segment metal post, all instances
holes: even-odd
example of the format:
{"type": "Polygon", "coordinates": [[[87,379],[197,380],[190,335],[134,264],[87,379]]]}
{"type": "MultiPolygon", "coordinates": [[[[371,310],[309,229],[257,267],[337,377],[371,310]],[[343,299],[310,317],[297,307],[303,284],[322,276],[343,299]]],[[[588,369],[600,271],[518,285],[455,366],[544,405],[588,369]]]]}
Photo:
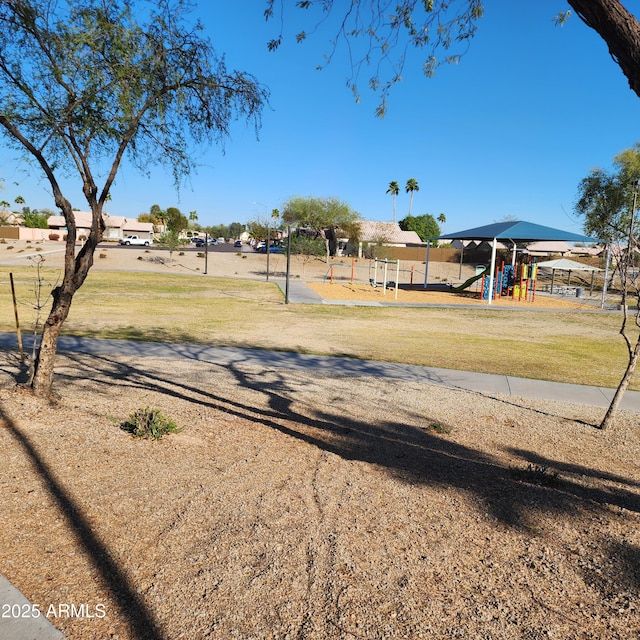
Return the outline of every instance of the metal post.
{"type": "Polygon", "coordinates": [[[206,231],[205,236],[205,263],[204,274],[207,275],[208,269],[208,253],[209,239],[209,235],[206,231]]]}
{"type": "Polygon", "coordinates": [[[286,271],[285,294],[285,304],[289,304],[289,293],[290,271],[290,244],[291,226],[287,224],[287,250],[286,271]]]}
{"type": "Polygon", "coordinates": [[[270,226],[267,222],[267,232],[266,253],[267,257],[266,268],[266,281],[269,281],[270,261],[270,226]]]}

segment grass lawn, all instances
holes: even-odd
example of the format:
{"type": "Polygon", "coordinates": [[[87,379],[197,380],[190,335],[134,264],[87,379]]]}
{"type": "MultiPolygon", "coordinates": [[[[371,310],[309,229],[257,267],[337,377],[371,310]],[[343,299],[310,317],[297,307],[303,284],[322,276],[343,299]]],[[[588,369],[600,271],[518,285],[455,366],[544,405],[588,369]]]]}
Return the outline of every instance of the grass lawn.
{"type": "MultiPolygon", "coordinates": [[[[323,305],[286,305],[276,284],[259,281],[167,274],[95,270],[75,297],[70,316],[62,331],[66,335],[260,348],[345,356],[603,386],[616,387],[626,365],[626,350],[619,332],[621,314],[598,312],[552,312],[486,309],[359,307],[323,305]]],[[[35,319],[34,268],[16,268],[12,270],[19,300],[20,321],[23,332],[32,332],[35,319]]],[[[2,268],[4,285],[0,291],[0,331],[16,330],[7,268],[2,268]]],[[[42,269],[46,292],[54,285],[60,271],[42,269]]],[[[632,382],[631,388],[640,389],[640,382],[632,382]]],[[[44,305],[44,319],[51,300],[44,305]]]]}

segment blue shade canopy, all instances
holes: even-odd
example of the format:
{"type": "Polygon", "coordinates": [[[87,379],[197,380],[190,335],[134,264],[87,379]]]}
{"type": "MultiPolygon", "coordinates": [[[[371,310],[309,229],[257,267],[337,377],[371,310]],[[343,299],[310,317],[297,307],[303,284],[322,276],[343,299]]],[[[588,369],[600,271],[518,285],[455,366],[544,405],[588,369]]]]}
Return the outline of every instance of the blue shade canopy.
{"type": "Polygon", "coordinates": [[[525,243],[539,241],[559,241],[589,243],[598,243],[598,240],[590,237],[544,226],[524,221],[510,221],[508,222],[501,222],[465,230],[460,232],[444,234],[435,239],[494,240],[510,240],[525,243]]]}

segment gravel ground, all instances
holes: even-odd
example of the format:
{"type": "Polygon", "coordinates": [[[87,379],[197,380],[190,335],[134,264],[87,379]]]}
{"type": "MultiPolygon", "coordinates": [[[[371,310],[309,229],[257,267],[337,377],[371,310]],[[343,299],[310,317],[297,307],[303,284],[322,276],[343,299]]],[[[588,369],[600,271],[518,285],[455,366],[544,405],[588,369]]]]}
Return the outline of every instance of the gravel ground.
{"type": "Polygon", "coordinates": [[[639,414],[624,414],[616,431],[602,433],[595,428],[602,410],[566,404],[520,401],[409,382],[397,383],[371,377],[341,377],[237,365],[228,368],[187,360],[61,357],[58,384],[64,393],[56,406],[47,406],[13,385],[17,362],[6,352],[0,354],[0,437],[3,526],[0,530],[0,571],[42,609],[69,640],[116,638],[280,638],[301,639],[350,638],[636,639],[640,636],[639,414]],[[136,408],[158,407],[183,429],[159,441],[136,440],[118,427],[136,408]],[[51,615],[63,604],[86,605],[83,616],[51,615]]]}
{"type": "MultiPolygon", "coordinates": [[[[227,367],[191,360],[60,355],[56,383],[62,395],[55,406],[44,404],[14,384],[21,368],[13,353],[0,351],[0,481],[3,521],[0,531],[0,570],[70,639],[272,639],[311,640],[364,638],[571,639],[639,640],[640,634],[640,415],[623,412],[615,431],[596,430],[603,410],[569,404],[522,400],[371,377],[348,377],[237,364],[227,367]],[[158,442],[134,439],[119,427],[136,409],[158,407],[183,429],[158,442]]],[[[161,268],[143,253],[109,248],[98,268],[161,268]]],[[[218,259],[218,275],[259,274],[259,255],[244,259],[232,254],[218,259]]],[[[195,269],[183,256],[171,269],[195,269]]],[[[317,280],[326,267],[318,264],[317,280]]]]}

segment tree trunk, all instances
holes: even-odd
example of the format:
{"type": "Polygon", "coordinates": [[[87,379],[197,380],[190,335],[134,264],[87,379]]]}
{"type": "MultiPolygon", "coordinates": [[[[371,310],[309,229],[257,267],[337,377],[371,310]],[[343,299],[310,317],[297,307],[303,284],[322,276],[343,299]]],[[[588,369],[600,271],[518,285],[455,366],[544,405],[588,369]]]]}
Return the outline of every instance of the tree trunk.
{"type": "Polygon", "coordinates": [[[640,25],[635,17],[629,13],[619,0],[568,0],[569,4],[586,24],[600,35],[606,43],[613,59],[620,67],[629,82],[630,87],[640,98],[640,25]]]}
{"type": "Polygon", "coordinates": [[[612,426],[620,403],[624,394],[635,371],[638,360],[640,357],[640,336],[634,348],[630,355],[628,365],[626,370],[612,400],[603,420],[599,427],[604,430],[612,426]]]}
{"type": "Polygon", "coordinates": [[[61,287],[57,287],[53,292],[54,301],[48,317],[45,323],[39,347],[36,356],[31,384],[34,393],[41,398],[51,398],[53,380],[55,359],[58,341],[63,324],[69,313],[73,293],[65,293],[61,287]]]}
{"type": "Polygon", "coordinates": [[[68,233],[65,251],[65,263],[62,283],[52,290],[53,303],[43,329],[40,345],[35,358],[31,387],[35,395],[45,398],[51,398],[54,373],[54,367],[58,341],[62,327],[69,314],[73,297],[84,282],[93,263],[93,256],[98,243],[102,239],[103,227],[101,204],[97,205],[94,200],[91,204],[93,215],[93,221],[89,236],[76,256],[75,251],[76,230],[74,215],[70,204],[60,197],[58,203],[64,214],[67,225],[68,233]]]}

